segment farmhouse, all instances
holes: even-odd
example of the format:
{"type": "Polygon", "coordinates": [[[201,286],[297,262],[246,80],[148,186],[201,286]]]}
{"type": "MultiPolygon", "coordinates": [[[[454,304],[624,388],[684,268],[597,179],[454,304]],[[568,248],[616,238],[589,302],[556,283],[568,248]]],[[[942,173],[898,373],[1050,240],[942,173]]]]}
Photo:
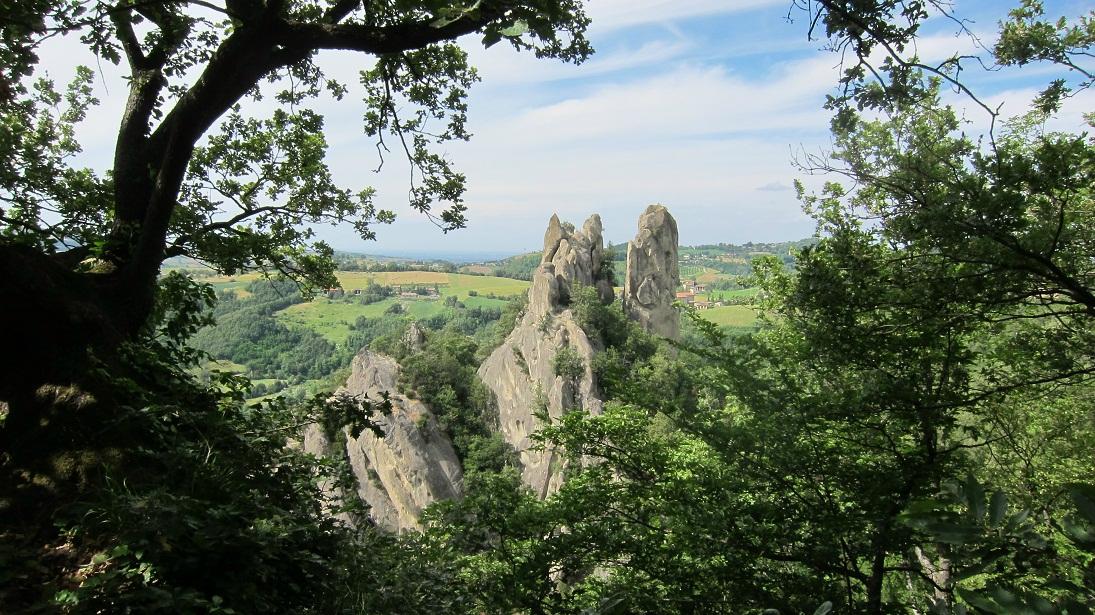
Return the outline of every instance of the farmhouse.
{"type": "Polygon", "coordinates": [[[687,305],[692,305],[695,301],[695,293],[689,290],[689,291],[676,292],[675,296],[676,300],[686,304],[687,305]]]}

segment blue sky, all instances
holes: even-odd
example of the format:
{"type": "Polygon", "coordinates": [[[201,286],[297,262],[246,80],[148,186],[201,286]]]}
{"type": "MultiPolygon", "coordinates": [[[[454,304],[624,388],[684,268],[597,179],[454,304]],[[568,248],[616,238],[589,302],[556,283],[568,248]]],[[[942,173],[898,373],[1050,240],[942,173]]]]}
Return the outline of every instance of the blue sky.
{"type": "MultiPolygon", "coordinates": [[[[470,142],[451,144],[446,151],[468,178],[469,228],[444,234],[406,205],[407,169],[395,155],[389,157],[381,174],[372,174],[378,163],[375,144],[361,133],[362,108],[356,73],[369,64],[360,56],[332,53],[320,56],[321,66],[352,88],[346,100],[318,102],[327,119],[330,164],[337,180],[349,187],[376,186],[378,205],[398,212],[394,225],[378,227],[377,242],[361,242],[349,228],[317,228],[317,233],[337,248],[381,254],[486,252],[507,253],[537,249],[551,213],[579,224],[595,211],[603,216],[606,238],[619,244],[633,236],[638,215],[649,203],[663,202],[677,218],[682,244],[792,240],[812,234],[814,224],[800,210],[790,185],[797,177],[815,186],[821,179],[805,177],[791,164],[796,152],[823,152],[829,144],[824,100],[837,81],[839,58],[821,49],[824,41],[807,41],[805,13],[789,9],[791,0],[590,0],[587,9],[593,21],[589,36],[598,53],[582,66],[537,60],[501,44],[484,51],[472,37],[462,41],[484,80],[472,89],[469,114],[470,142]]],[[[124,92],[117,68],[101,64],[97,95],[104,104],[80,134],[86,150],[80,161],[101,170],[108,164],[124,92]]],[[[1022,113],[1037,87],[1050,79],[1047,70],[1039,69],[968,74],[980,96],[1003,107],[1004,115],[1022,113]]],[[[1017,0],[954,0],[954,10],[990,48],[998,22],[1017,0]]],[[[927,25],[918,52],[929,60],[945,57],[956,49],[977,52],[969,37],[955,37],[956,25],[938,18],[927,25]]],[[[60,82],[77,58],[75,42],[60,42],[45,50],[42,62],[60,82]]],[[[1095,107],[1090,91],[1073,99],[1057,123],[1061,128],[1080,130],[1080,113],[1095,107]]],[[[1074,16],[1093,9],[1089,1],[1060,0],[1046,3],[1052,16],[1074,16]]],[[[968,108],[969,131],[983,130],[988,118],[956,94],[955,103],[968,108]]],[[[251,108],[257,115],[269,111],[261,105],[251,108]]]]}

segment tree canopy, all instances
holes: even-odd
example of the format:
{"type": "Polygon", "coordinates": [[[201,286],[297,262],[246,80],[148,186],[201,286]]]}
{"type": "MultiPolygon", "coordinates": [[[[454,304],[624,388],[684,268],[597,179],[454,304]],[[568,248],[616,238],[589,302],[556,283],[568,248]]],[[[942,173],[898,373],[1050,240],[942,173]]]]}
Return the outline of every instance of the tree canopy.
{"type": "MultiPolygon", "coordinates": [[[[473,373],[485,341],[500,344],[522,307],[515,302],[490,332],[488,314],[461,313],[414,350],[403,343],[402,317],[355,323],[353,339],[401,357],[401,390],[430,404],[460,454],[466,497],[426,510],[422,535],[384,536],[366,523],[343,446],[391,405],[338,396],[293,406],[276,399],[248,406],[245,379],[224,373],[203,384],[189,370],[203,355],[190,341],[216,314],[212,289],[159,267],[169,255],[188,255],[225,272],[264,266],[316,284],[331,284],[331,251],[311,241],[307,222],[351,222],[364,237],[391,215],[373,207],[369,188],[337,186],[324,163],[323,119],[306,104],[321,93],[345,94],[316,68],[315,53],[333,49],[375,57],[363,76],[365,134],[403,152],[416,171],[410,204],[448,229],[463,225],[463,178],[434,146],[465,137],[466,92],[476,78],[455,38],[466,35],[577,63],[590,53],[578,0],[296,2],[289,0],[130,2],[33,0],[3,5],[0,30],[0,174],[0,313],[8,327],[0,403],[0,599],[19,608],[71,611],[681,613],[1089,613],[1095,605],[1095,488],[1091,486],[1095,363],[1095,139],[1045,128],[1065,98],[1091,85],[1094,14],[1050,22],[1039,0],[1023,0],[1002,24],[992,58],[1002,66],[1049,62],[1059,70],[1025,116],[1002,118],[959,79],[968,57],[927,65],[914,55],[919,28],[934,14],[957,19],[943,0],[793,0],[835,51],[851,53],[839,92],[831,98],[833,151],[802,166],[837,176],[816,193],[798,188],[804,207],[818,222],[818,237],[795,253],[793,270],[776,257],[755,262],[760,329],[732,336],[696,318],[678,345],[655,339],[585,288],[572,296],[571,313],[600,350],[589,366],[607,400],[598,417],[575,409],[543,424],[536,440],[569,456],[561,489],[541,501],[522,485],[515,455],[495,432],[488,395],[473,373]],[[119,127],[113,167],[104,177],[68,165],[79,146],[72,130],[94,107],[87,69],[64,89],[36,77],[36,48],[51,36],[78,36],[97,56],[129,67],[128,102],[119,127]],[[973,140],[940,91],[954,87],[994,118],[989,136],[973,140]],[[332,456],[303,455],[297,447],[307,425],[323,428],[332,456]],[[282,106],[268,117],[248,117],[240,100],[272,95],[282,106]]],[[[199,340],[274,370],[276,357],[332,350],[320,337],[297,335],[263,315],[287,300],[275,293],[220,310],[237,334],[220,340],[208,328],[199,340]],[[252,333],[272,346],[249,347],[252,333]]],[[[553,371],[566,380],[582,370],[577,355],[561,351],[553,371]]]]}
{"type": "Polygon", "coordinates": [[[323,118],[306,104],[325,91],[341,98],[346,88],[325,76],[314,61],[320,51],[354,52],[373,59],[360,74],[365,87],[364,132],[383,148],[393,141],[414,167],[410,204],[448,230],[464,225],[464,177],[433,147],[450,139],[465,139],[466,90],[478,77],[454,39],[474,33],[487,46],[503,43],[542,57],[581,62],[592,51],[583,34],[588,21],[575,0],[457,2],[349,1],[107,2],[47,0],[6,5],[2,21],[0,154],[8,161],[0,181],[0,280],[5,298],[0,317],[23,325],[8,340],[20,354],[2,388],[10,406],[9,430],[38,421],[34,391],[46,382],[69,381],[85,371],[88,350],[106,359],[121,343],[134,340],[151,315],[159,266],[168,256],[187,255],[226,273],[252,267],[282,272],[311,285],[333,286],[331,248],[313,240],[309,222],[351,223],[362,237],[372,237],[374,224],[392,220],[392,213],[375,208],[370,187],[338,187],[326,166],[323,118]],[[104,176],[68,165],[78,146],[73,128],[93,107],[90,70],[80,69],[64,90],[36,75],[36,49],[54,35],[76,37],[101,59],[127,66],[127,105],[119,123],[112,169],[104,176]],[[270,95],[282,105],[268,117],[247,117],[240,101],[270,95]]]}

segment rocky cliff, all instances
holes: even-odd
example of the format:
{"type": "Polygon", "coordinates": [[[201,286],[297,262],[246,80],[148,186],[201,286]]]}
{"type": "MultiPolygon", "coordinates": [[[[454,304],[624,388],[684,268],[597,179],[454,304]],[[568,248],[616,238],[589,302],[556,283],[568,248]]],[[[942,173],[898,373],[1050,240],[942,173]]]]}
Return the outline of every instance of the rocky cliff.
{"type": "Polygon", "coordinates": [[[604,268],[612,266],[604,260],[604,250],[600,215],[593,214],[585,223],[579,232],[571,223],[561,222],[556,214],[551,217],[545,235],[541,264],[533,276],[529,297],[529,312],[536,314],[558,311],[569,302],[569,296],[575,285],[593,286],[606,304],[613,299],[613,288],[604,268]]]}
{"type": "MultiPolygon", "coordinates": [[[[460,462],[447,436],[441,429],[431,411],[421,402],[396,393],[399,367],[393,358],[363,349],[353,360],[351,374],[345,386],[335,393],[363,397],[378,403],[384,392],[388,393],[391,406],[390,414],[373,417],[384,433],[382,438],[366,429],[355,439],[346,434],[346,453],[358,485],[358,494],[371,507],[370,516],[379,527],[395,532],[420,528],[419,517],[422,510],[435,501],[460,497],[462,493],[462,472],[460,462]]],[[[330,451],[331,447],[321,429],[313,425],[306,433],[305,450],[315,453],[330,451]]]]}
{"type": "Polygon", "coordinates": [[[679,339],[679,313],[673,305],[676,290],[680,284],[678,253],[678,232],[676,222],[663,205],[650,205],[639,218],[637,237],[628,243],[626,273],[623,295],[624,306],[631,318],[639,323],[649,332],[670,339],[679,339]]]}
{"type": "MultiPolygon", "coordinates": [[[[600,415],[604,404],[591,368],[594,354],[600,350],[576,321],[570,302],[580,286],[593,288],[605,305],[615,299],[611,279],[612,263],[605,260],[600,216],[592,215],[579,230],[553,215],[545,232],[542,259],[532,278],[527,308],[508,337],[479,368],[477,374],[495,396],[502,436],[520,454],[524,482],[541,498],[557,490],[563,480],[564,456],[560,450],[534,450],[530,436],[540,428],[540,412],[555,419],[574,409],[600,415]]],[[[400,368],[392,358],[363,349],[353,360],[351,377],[339,393],[379,400],[388,391],[392,412],[376,419],[385,434],[381,438],[366,429],[357,439],[347,437],[345,451],[358,482],[358,494],[371,506],[371,518],[381,527],[397,532],[418,528],[421,509],[438,500],[461,497],[462,473],[459,458],[428,407],[395,392],[400,368]]],[[[651,205],[639,219],[639,234],[629,243],[623,301],[628,314],[653,333],[674,339],[679,335],[679,317],[672,305],[679,281],[676,222],[663,206],[651,205]]],[[[329,454],[332,445],[319,427],[309,428],[304,447],[312,452],[329,454]]],[[[401,341],[410,350],[421,349],[426,335],[412,324],[401,341]]]]}
{"type": "Polygon", "coordinates": [[[495,395],[502,434],[521,456],[524,482],[541,498],[558,489],[562,481],[563,459],[561,452],[552,450],[533,450],[530,435],[539,429],[540,421],[535,415],[543,411],[555,419],[570,409],[580,408],[593,414],[601,413],[602,403],[591,369],[591,362],[595,349],[589,338],[575,320],[569,306],[570,296],[578,285],[594,287],[604,303],[612,300],[613,292],[604,256],[601,221],[598,215],[591,216],[579,231],[553,214],[546,231],[541,263],[534,275],[529,294],[528,308],[504,343],[493,352],[478,370],[479,376],[495,395]],[[577,372],[558,368],[560,352],[566,352],[577,372]]]}

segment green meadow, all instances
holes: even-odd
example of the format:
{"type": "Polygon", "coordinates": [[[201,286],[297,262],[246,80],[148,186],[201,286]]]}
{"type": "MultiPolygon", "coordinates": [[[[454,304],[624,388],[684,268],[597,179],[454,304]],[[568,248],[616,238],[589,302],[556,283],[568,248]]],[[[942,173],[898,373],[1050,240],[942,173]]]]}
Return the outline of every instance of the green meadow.
{"type": "Polygon", "coordinates": [[[756,325],[757,316],[754,308],[750,306],[740,305],[729,305],[710,308],[705,310],[701,310],[697,313],[706,320],[720,326],[734,328],[747,328],[756,325]]]}
{"type": "MultiPolygon", "coordinates": [[[[530,284],[526,281],[499,277],[424,271],[386,272],[358,272],[340,271],[335,274],[347,295],[342,299],[330,299],[320,294],[312,301],[291,306],[274,315],[279,321],[290,327],[304,327],[317,332],[333,343],[344,343],[350,333],[352,324],[361,316],[372,318],[383,316],[394,304],[401,304],[405,314],[417,319],[427,319],[445,312],[444,297],[454,296],[469,308],[484,308],[501,307],[506,301],[488,296],[509,297],[526,292],[530,284]],[[366,287],[370,280],[377,284],[391,286],[437,286],[440,299],[391,297],[369,305],[362,305],[354,299],[353,290],[366,287]]],[[[730,305],[701,310],[698,315],[714,324],[732,328],[748,328],[756,323],[756,314],[750,306],[730,305]]],[[[242,297],[247,296],[246,286],[261,275],[255,272],[233,276],[220,276],[207,279],[218,290],[233,290],[242,297]]],[[[752,297],[756,289],[715,290],[716,295],[724,297],[752,297]]],[[[703,267],[686,266],[681,269],[683,278],[689,275],[712,277],[713,271],[703,267]]],[[[706,300],[707,295],[699,295],[697,299],[706,300]]]]}
{"type": "Polygon", "coordinates": [[[336,344],[345,342],[351,331],[351,325],[360,317],[374,318],[382,316],[396,304],[401,305],[404,314],[416,319],[424,320],[452,310],[443,303],[446,297],[454,296],[468,308],[498,308],[505,304],[505,300],[487,296],[508,297],[520,294],[527,290],[529,282],[505,278],[422,271],[402,272],[340,272],[336,274],[346,294],[343,298],[331,299],[321,295],[309,302],[294,305],[275,314],[275,318],[287,326],[309,328],[336,344]],[[377,284],[389,286],[416,286],[437,287],[441,298],[418,297],[414,298],[391,297],[368,305],[359,303],[352,291],[366,287],[370,280],[377,284]]]}

